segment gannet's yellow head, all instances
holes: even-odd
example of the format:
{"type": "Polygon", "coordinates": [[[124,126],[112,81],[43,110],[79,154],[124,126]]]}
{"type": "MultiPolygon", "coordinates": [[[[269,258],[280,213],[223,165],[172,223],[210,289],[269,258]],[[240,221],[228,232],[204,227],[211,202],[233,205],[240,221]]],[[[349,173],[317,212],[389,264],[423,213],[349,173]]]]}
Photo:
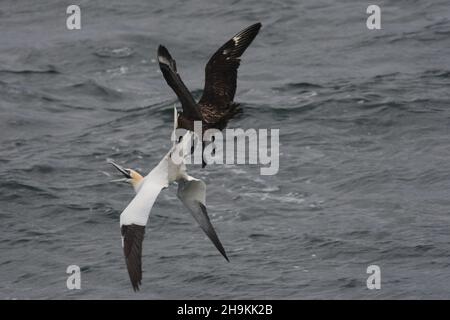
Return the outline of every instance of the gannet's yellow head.
{"type": "Polygon", "coordinates": [[[140,174],[136,171],[132,169],[124,168],[121,166],[111,161],[108,162],[115,167],[125,178],[114,180],[112,181],[115,182],[127,182],[131,184],[137,192],[138,188],[143,179],[144,179],[141,174],[140,174]]]}

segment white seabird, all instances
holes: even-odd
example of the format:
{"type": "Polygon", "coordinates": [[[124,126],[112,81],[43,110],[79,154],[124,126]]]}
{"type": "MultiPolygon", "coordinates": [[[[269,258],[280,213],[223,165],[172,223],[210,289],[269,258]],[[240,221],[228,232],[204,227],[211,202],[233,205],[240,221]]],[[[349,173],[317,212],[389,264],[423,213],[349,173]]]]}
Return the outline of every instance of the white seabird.
{"type": "MultiPolygon", "coordinates": [[[[134,290],[139,290],[142,278],[142,245],[146,227],[150,212],[161,190],[167,187],[173,182],[178,182],[177,196],[188,209],[202,229],[227,261],[229,260],[223,247],[209,219],[206,208],[206,186],[204,182],[187,174],[184,159],[190,152],[190,147],[188,143],[195,133],[188,131],[178,143],[174,142],[173,146],[154,169],[145,177],[131,169],[126,169],[113,162],[109,161],[115,168],[123,174],[126,178],[114,181],[125,181],[131,183],[137,193],[134,198],[120,215],[120,225],[122,237],[122,244],[129,276],[134,290]]],[[[175,108],[175,130],[177,127],[177,112],[175,108]]]]}

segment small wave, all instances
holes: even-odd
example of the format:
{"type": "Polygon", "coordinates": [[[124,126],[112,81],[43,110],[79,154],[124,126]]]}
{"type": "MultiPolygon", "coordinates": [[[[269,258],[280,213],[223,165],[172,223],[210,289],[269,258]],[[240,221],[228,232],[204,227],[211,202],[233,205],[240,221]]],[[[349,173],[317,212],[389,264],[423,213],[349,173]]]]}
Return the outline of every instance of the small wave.
{"type": "Polygon", "coordinates": [[[119,67],[105,70],[107,71],[105,72],[114,76],[119,76],[125,74],[129,71],[129,68],[125,66],[121,66],[119,67]]]}
{"type": "Polygon", "coordinates": [[[37,164],[29,167],[28,168],[20,169],[21,172],[24,172],[28,174],[31,173],[42,173],[47,174],[55,171],[55,168],[49,165],[45,164],[37,164]]]}
{"type": "Polygon", "coordinates": [[[394,79],[400,75],[402,74],[399,72],[394,72],[392,73],[383,74],[379,75],[376,75],[372,78],[375,80],[390,80],[394,79]]]}
{"type": "Polygon", "coordinates": [[[437,77],[438,78],[450,78],[450,71],[448,70],[427,70],[422,74],[421,78],[437,77]]]}
{"type": "Polygon", "coordinates": [[[76,88],[86,89],[95,93],[103,94],[105,95],[109,95],[120,96],[120,93],[110,88],[100,84],[95,81],[96,80],[88,80],[88,81],[72,85],[72,88],[78,89],[76,88]]]}
{"type": "Polygon", "coordinates": [[[260,192],[256,193],[252,192],[248,192],[241,195],[244,196],[253,198],[257,198],[263,201],[268,200],[274,200],[283,203],[289,203],[302,204],[306,201],[305,200],[304,198],[300,198],[294,193],[289,193],[285,195],[277,195],[269,193],[262,193],[260,192]]]}
{"type": "Polygon", "coordinates": [[[268,238],[272,236],[268,234],[254,233],[253,233],[248,236],[248,237],[252,239],[255,239],[268,238]]]}
{"type": "Polygon", "coordinates": [[[4,184],[2,185],[3,189],[10,190],[15,190],[14,194],[11,195],[15,198],[15,197],[19,196],[17,195],[20,194],[19,190],[25,191],[29,191],[36,194],[50,198],[54,199],[59,198],[50,192],[42,188],[28,184],[19,182],[17,181],[7,181],[2,183],[4,184]]]}
{"type": "Polygon", "coordinates": [[[134,117],[143,114],[147,112],[152,112],[152,114],[161,112],[173,115],[173,106],[178,104],[178,100],[172,100],[170,101],[165,101],[154,103],[150,105],[138,106],[125,109],[126,108],[116,108],[106,107],[105,110],[112,112],[117,112],[130,114],[134,117]]]}
{"type": "Polygon", "coordinates": [[[435,246],[431,244],[421,244],[413,246],[401,246],[393,248],[388,248],[381,251],[383,259],[390,259],[394,257],[397,258],[406,258],[423,257],[425,253],[430,256],[434,255],[439,256],[444,253],[440,250],[436,250],[435,246]]]}
{"type": "Polygon", "coordinates": [[[343,282],[344,283],[340,286],[343,288],[353,288],[361,286],[361,280],[356,279],[352,278],[342,278],[338,279],[339,282],[343,282]]]}
{"type": "Polygon", "coordinates": [[[301,82],[297,83],[289,83],[281,87],[272,88],[275,90],[282,92],[286,91],[290,91],[298,89],[308,89],[319,88],[323,88],[322,86],[317,84],[306,82],[301,82]]]}
{"type": "Polygon", "coordinates": [[[23,74],[25,75],[36,74],[60,74],[60,73],[55,66],[51,65],[48,66],[43,68],[33,69],[0,69],[0,73],[23,74]]]}
{"type": "Polygon", "coordinates": [[[106,58],[126,58],[131,56],[135,53],[134,52],[131,48],[127,47],[123,47],[115,48],[104,47],[97,50],[94,54],[99,57],[106,58]]]}

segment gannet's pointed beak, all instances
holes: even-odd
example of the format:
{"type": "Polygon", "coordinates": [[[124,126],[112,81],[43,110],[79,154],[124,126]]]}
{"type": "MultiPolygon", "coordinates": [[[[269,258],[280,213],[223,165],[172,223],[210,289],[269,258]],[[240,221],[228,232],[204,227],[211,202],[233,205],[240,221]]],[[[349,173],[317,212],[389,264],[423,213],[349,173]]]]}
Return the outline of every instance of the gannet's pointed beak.
{"type": "Polygon", "coordinates": [[[132,179],[130,172],[130,171],[117,164],[110,160],[108,162],[116,168],[120,173],[124,175],[125,178],[120,179],[112,180],[112,182],[126,182],[130,180],[128,179],[132,179]]]}

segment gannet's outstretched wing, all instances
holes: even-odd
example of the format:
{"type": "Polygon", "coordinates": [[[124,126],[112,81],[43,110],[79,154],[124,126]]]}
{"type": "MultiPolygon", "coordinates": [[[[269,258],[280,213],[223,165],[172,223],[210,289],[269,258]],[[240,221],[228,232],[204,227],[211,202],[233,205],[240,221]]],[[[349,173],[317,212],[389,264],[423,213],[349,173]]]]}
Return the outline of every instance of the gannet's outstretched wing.
{"type": "Polygon", "coordinates": [[[225,251],[211,223],[207,213],[205,200],[206,194],[206,186],[204,182],[189,176],[185,179],[181,179],[177,181],[179,185],[178,187],[177,196],[188,209],[200,226],[201,228],[206,234],[226,260],[229,261],[225,251]]]}
{"type": "Polygon", "coordinates": [[[168,162],[166,156],[144,179],[142,185],[134,198],[125,209],[120,216],[120,223],[122,238],[122,242],[127,268],[134,291],[139,290],[142,278],[142,245],[144,237],[146,224],[151,210],[161,190],[168,186],[168,162]]]}

